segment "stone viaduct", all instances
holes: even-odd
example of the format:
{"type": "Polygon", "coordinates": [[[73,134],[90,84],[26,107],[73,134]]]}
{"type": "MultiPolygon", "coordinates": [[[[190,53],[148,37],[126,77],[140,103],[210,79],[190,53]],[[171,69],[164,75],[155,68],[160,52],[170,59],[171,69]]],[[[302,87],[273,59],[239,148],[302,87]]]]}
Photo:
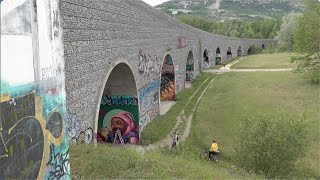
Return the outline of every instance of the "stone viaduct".
{"type": "Polygon", "coordinates": [[[222,63],[226,63],[233,57],[246,55],[251,46],[264,48],[277,43],[273,40],[243,39],[226,37],[205,32],[186,25],[168,16],[139,0],[2,0],[1,5],[1,60],[0,133],[0,179],[7,178],[70,178],[69,142],[92,143],[97,141],[97,133],[104,127],[109,128],[113,134],[119,129],[126,143],[137,143],[143,130],[159,113],[159,109],[163,101],[174,101],[176,94],[185,88],[203,70],[222,63]]]}

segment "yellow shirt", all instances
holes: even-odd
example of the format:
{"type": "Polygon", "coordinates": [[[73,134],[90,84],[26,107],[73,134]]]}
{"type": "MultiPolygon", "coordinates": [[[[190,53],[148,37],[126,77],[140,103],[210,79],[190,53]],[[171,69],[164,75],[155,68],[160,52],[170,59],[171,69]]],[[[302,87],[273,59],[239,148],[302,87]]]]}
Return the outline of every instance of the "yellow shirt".
{"type": "Polygon", "coordinates": [[[212,143],[211,148],[210,146],[210,151],[218,151],[218,144],[216,143],[212,143]]]}

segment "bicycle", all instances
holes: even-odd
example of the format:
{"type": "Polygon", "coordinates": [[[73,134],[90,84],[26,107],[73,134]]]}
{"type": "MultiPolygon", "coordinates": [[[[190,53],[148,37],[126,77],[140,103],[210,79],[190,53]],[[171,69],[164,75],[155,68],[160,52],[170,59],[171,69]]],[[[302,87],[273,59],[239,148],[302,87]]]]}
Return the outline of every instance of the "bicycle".
{"type": "Polygon", "coordinates": [[[218,154],[212,154],[210,159],[209,155],[209,151],[210,153],[209,148],[206,148],[205,150],[201,152],[199,156],[201,160],[202,159],[207,159],[211,161],[219,162],[219,159],[218,154]]]}

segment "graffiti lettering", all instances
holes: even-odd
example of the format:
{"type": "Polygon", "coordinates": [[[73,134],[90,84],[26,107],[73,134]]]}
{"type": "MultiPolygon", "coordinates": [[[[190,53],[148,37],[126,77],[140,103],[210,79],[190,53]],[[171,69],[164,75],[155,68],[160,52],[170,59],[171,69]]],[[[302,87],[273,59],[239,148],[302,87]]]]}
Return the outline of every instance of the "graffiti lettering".
{"type": "Polygon", "coordinates": [[[67,129],[70,139],[74,138],[79,131],[80,131],[81,127],[81,123],[80,119],[76,115],[68,113],[67,117],[67,121],[68,127],[67,129]]]}
{"type": "Polygon", "coordinates": [[[62,74],[61,73],[61,69],[60,65],[56,66],[49,65],[51,66],[43,68],[41,69],[42,79],[42,80],[58,75],[62,74]]]}
{"type": "Polygon", "coordinates": [[[33,93],[24,96],[15,98],[11,100],[0,103],[1,114],[4,119],[0,118],[0,176],[15,178],[35,179],[38,175],[42,158],[44,137],[42,128],[38,120],[34,118],[35,114],[35,94],[33,93]]]}
{"type": "Polygon", "coordinates": [[[138,56],[139,58],[139,65],[138,70],[139,68],[139,73],[147,76],[151,74],[158,74],[159,72],[159,65],[157,63],[159,58],[155,55],[154,56],[147,54],[147,55],[141,52],[143,51],[141,49],[138,56]]]}
{"type": "Polygon", "coordinates": [[[104,96],[103,98],[102,96],[101,104],[104,105],[138,105],[138,99],[134,97],[122,96],[104,96]]]}
{"type": "Polygon", "coordinates": [[[158,92],[160,87],[160,80],[155,80],[139,90],[139,94],[140,108],[141,112],[143,113],[156,102],[158,102],[159,98],[158,92]]]}
{"type": "Polygon", "coordinates": [[[54,145],[51,144],[50,147],[50,154],[49,156],[50,158],[47,164],[46,163],[47,167],[48,178],[46,179],[59,179],[63,178],[64,179],[69,179],[70,177],[70,173],[69,175],[70,170],[69,149],[67,149],[67,151],[63,153],[62,154],[60,150],[55,151],[54,145]]]}

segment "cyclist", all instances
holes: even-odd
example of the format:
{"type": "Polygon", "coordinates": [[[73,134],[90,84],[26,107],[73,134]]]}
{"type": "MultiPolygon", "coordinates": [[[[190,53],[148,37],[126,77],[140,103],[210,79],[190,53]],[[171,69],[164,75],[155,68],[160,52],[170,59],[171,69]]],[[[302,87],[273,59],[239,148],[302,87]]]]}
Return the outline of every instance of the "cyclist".
{"type": "Polygon", "coordinates": [[[214,139],[213,142],[210,147],[209,155],[208,159],[209,157],[209,160],[211,160],[211,156],[212,157],[219,154],[218,145],[216,141],[214,139]]]}

